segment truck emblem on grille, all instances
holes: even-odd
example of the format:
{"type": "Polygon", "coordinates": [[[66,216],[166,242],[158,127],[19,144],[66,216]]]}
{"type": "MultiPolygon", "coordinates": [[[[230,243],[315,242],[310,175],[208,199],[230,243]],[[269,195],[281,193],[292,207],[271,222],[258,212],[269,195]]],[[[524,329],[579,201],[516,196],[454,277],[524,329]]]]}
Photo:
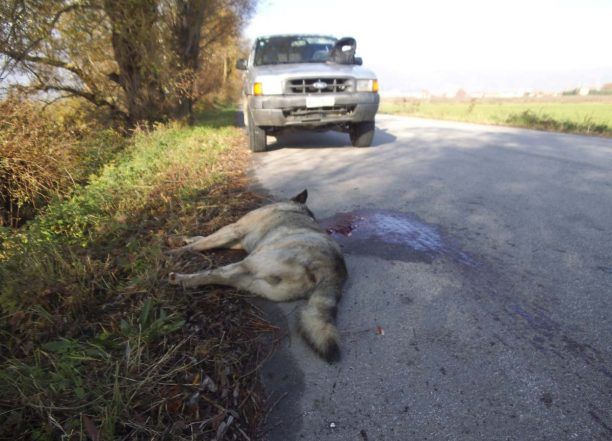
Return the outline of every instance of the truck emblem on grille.
{"type": "Polygon", "coordinates": [[[328,87],[328,84],[320,80],[312,84],[312,87],[316,88],[314,89],[322,90],[328,87]]]}

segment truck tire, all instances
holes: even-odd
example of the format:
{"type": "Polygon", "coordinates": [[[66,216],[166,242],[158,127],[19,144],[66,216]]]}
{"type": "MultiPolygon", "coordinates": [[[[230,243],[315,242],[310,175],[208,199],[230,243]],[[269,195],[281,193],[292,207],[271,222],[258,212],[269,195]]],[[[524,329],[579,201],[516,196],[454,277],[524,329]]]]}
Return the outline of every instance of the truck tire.
{"type": "Polygon", "coordinates": [[[248,123],[249,145],[251,152],[265,152],[267,148],[266,140],[267,136],[265,130],[255,125],[249,111],[248,123]]]}
{"type": "Polygon", "coordinates": [[[365,121],[351,124],[349,132],[351,142],[353,146],[358,147],[370,147],[372,143],[375,131],[375,125],[374,121],[365,121]]]}

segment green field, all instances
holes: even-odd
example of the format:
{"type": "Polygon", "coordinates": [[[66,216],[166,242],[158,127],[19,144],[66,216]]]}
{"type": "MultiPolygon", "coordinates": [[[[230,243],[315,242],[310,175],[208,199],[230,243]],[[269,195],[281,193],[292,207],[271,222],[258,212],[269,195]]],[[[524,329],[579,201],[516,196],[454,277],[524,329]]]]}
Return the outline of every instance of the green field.
{"type": "Polygon", "coordinates": [[[489,124],[504,125],[563,132],[612,136],[612,98],[578,99],[568,97],[548,100],[517,100],[513,99],[501,100],[420,100],[396,98],[382,100],[380,113],[400,114],[428,118],[442,119],[489,124]]]}

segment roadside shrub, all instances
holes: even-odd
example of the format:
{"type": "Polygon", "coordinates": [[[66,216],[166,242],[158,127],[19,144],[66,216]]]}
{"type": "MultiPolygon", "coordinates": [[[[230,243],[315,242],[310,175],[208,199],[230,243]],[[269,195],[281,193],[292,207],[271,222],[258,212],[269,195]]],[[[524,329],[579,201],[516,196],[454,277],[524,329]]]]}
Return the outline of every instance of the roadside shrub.
{"type": "Polygon", "coordinates": [[[91,175],[95,174],[125,148],[127,141],[123,135],[108,126],[108,121],[90,119],[90,110],[71,102],[53,105],[45,110],[35,103],[13,97],[0,102],[0,226],[15,228],[34,217],[40,209],[48,205],[53,199],[68,196],[78,184],[85,184],[91,175]]]}
{"type": "Polygon", "coordinates": [[[73,134],[67,131],[50,117],[45,115],[32,103],[11,98],[0,102],[0,224],[13,227],[18,226],[33,215],[36,209],[47,204],[52,198],[62,195],[73,185],[74,179],[69,171],[75,168],[76,159],[74,152],[76,139],[73,134]]]}

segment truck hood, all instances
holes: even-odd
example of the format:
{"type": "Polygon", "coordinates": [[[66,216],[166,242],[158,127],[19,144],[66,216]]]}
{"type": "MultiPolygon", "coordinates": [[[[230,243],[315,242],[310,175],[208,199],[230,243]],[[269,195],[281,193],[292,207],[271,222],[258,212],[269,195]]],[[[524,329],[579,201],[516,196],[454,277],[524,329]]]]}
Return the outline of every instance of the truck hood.
{"type": "Polygon", "coordinates": [[[252,71],[254,77],[266,77],[270,76],[284,79],[300,77],[314,77],[318,76],[325,77],[331,77],[346,76],[358,79],[373,79],[377,76],[370,70],[357,65],[328,64],[326,63],[294,63],[290,64],[281,64],[271,65],[253,66],[252,71]]]}

